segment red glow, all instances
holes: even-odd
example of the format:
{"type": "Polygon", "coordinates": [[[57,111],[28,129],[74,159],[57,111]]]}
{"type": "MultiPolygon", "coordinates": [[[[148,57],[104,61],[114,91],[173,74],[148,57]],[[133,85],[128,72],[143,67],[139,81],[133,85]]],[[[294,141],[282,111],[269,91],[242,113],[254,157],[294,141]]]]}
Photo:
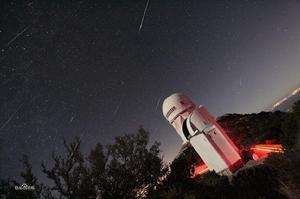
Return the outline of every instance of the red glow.
{"type": "Polygon", "coordinates": [[[253,154],[252,156],[254,160],[259,160],[268,157],[269,154],[272,153],[282,153],[284,152],[283,147],[281,144],[259,144],[251,147],[252,152],[253,150],[253,154]]]}
{"type": "MultiPolygon", "coordinates": [[[[252,156],[255,161],[261,160],[269,156],[270,153],[284,153],[284,149],[282,145],[280,144],[272,144],[277,141],[275,140],[267,140],[266,139],[265,144],[260,144],[254,145],[250,148],[252,152],[252,156]]],[[[193,165],[191,172],[191,177],[193,178],[199,175],[202,175],[208,172],[209,170],[207,166],[201,161],[202,162],[199,161],[193,165]]]]}
{"type": "Polygon", "coordinates": [[[204,164],[200,164],[202,165],[198,165],[194,167],[194,172],[192,177],[197,177],[195,176],[200,175],[204,174],[209,171],[208,167],[204,164]]]}

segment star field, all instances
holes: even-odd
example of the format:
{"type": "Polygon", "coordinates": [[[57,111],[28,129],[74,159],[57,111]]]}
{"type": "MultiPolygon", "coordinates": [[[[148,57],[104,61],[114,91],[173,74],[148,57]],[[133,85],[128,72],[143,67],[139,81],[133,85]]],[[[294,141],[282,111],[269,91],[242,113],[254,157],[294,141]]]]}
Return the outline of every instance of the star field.
{"type": "Polygon", "coordinates": [[[48,162],[52,151],[62,153],[62,138],[69,140],[77,136],[81,137],[84,153],[98,142],[105,144],[111,143],[114,137],[126,133],[133,133],[141,124],[148,130],[152,141],[156,140],[161,142],[162,154],[167,163],[175,156],[181,145],[180,139],[162,116],[161,107],[164,98],[174,92],[182,92],[189,96],[197,104],[204,104],[216,117],[228,112],[248,113],[261,111],[299,85],[300,73],[300,31],[299,14],[300,5],[298,1],[185,1],[164,1],[150,0],[145,13],[146,0],[116,1],[42,1],[28,0],[22,1],[13,0],[0,2],[0,153],[0,177],[17,177],[22,167],[19,160],[23,154],[28,154],[37,173],[42,160],[48,162]],[[140,27],[143,14],[144,18],[140,27]]]}

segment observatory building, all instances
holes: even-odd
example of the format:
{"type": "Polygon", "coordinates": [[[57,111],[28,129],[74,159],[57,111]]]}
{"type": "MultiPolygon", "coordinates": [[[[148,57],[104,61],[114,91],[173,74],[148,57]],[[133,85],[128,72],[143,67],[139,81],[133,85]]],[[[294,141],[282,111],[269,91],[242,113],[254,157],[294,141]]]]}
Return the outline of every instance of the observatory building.
{"type": "Polygon", "coordinates": [[[231,175],[234,171],[243,166],[243,164],[238,149],[226,133],[219,125],[211,114],[207,110],[204,106],[196,107],[194,103],[189,98],[184,95],[179,93],[175,93],[165,99],[162,107],[164,116],[175,129],[183,141],[183,144],[190,141],[190,143],[201,158],[210,171],[214,171],[221,175],[231,175]]]}

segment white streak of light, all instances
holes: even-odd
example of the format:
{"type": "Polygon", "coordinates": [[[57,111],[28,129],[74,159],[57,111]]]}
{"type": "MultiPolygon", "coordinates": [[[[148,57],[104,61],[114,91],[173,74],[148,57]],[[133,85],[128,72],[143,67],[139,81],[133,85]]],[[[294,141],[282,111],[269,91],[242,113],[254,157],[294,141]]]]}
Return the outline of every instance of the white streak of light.
{"type": "Polygon", "coordinates": [[[20,110],[24,103],[20,103],[22,104],[20,105],[19,106],[15,111],[15,113],[14,111],[12,115],[11,113],[11,115],[1,127],[0,129],[2,130],[4,127],[5,129],[5,127],[12,119],[18,112],[20,110]]]}
{"type": "Polygon", "coordinates": [[[155,110],[157,110],[158,107],[160,103],[162,96],[160,96],[157,101],[155,110]]]}
{"type": "Polygon", "coordinates": [[[28,26],[26,27],[14,37],[7,43],[7,47],[8,46],[13,42],[21,35],[28,29],[28,26]]]}
{"type": "Polygon", "coordinates": [[[139,31],[137,32],[140,32],[142,28],[144,20],[148,7],[149,1],[151,0],[147,0],[147,1],[144,11],[142,19],[139,27],[139,31]]]}

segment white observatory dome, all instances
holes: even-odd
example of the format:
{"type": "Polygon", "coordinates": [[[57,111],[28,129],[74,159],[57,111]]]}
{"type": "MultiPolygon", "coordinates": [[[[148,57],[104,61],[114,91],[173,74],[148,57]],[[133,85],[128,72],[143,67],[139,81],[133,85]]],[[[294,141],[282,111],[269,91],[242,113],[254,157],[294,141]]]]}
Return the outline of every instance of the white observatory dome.
{"type": "Polygon", "coordinates": [[[186,111],[191,108],[194,108],[195,106],[193,102],[187,97],[184,95],[180,93],[174,93],[165,99],[162,106],[163,112],[164,117],[171,123],[182,113],[186,111]]]}

